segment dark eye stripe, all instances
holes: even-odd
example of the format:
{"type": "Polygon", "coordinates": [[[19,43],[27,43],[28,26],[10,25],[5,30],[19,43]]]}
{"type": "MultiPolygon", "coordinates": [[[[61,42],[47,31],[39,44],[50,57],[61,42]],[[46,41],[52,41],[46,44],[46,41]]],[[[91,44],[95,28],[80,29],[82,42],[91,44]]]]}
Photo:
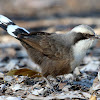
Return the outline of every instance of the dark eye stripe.
{"type": "Polygon", "coordinates": [[[92,35],[87,33],[83,34],[85,33],[78,33],[81,34],[86,38],[90,38],[95,36],[95,34],[92,35]]]}
{"type": "Polygon", "coordinates": [[[88,38],[93,37],[94,37],[94,35],[88,34],[84,34],[84,36],[88,38]]]}

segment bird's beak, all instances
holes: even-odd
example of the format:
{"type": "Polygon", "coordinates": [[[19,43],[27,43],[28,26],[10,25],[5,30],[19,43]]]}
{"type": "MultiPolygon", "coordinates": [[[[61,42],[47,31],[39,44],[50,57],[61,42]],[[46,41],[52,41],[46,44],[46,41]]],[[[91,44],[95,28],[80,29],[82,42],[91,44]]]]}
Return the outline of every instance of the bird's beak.
{"type": "Polygon", "coordinates": [[[95,39],[100,39],[100,35],[96,35],[95,33],[94,38],[95,39]]]}
{"type": "Polygon", "coordinates": [[[90,35],[89,38],[94,39],[100,39],[100,35],[94,34],[95,35],[90,35]]]}

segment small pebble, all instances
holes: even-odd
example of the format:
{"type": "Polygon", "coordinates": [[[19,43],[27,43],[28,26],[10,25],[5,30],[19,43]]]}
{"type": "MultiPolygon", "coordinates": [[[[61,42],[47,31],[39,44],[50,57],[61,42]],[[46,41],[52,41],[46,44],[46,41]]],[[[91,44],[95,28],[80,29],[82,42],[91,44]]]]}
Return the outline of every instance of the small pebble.
{"type": "Polygon", "coordinates": [[[6,86],[5,84],[1,84],[0,86],[1,90],[4,90],[6,86]]]}
{"type": "Polygon", "coordinates": [[[38,95],[41,93],[42,95],[42,93],[44,89],[44,88],[39,89],[41,90],[35,89],[31,91],[33,93],[31,94],[38,95]]]}
{"type": "Polygon", "coordinates": [[[100,62],[98,61],[91,61],[91,62],[79,70],[82,72],[88,71],[93,72],[98,72],[100,62]]]}
{"type": "Polygon", "coordinates": [[[13,79],[13,77],[11,76],[5,76],[4,78],[4,82],[5,81],[11,82],[13,79]]]}
{"type": "Polygon", "coordinates": [[[12,97],[10,96],[5,99],[7,100],[21,100],[21,98],[19,97],[12,97]]]}
{"type": "Polygon", "coordinates": [[[4,78],[4,74],[0,72],[0,78],[4,78]]]}
{"type": "Polygon", "coordinates": [[[20,84],[14,84],[16,85],[12,85],[10,88],[14,91],[21,90],[22,89],[20,84]]]}
{"type": "Polygon", "coordinates": [[[64,76],[66,80],[71,80],[69,79],[73,80],[74,78],[73,74],[65,74],[64,76]]]}

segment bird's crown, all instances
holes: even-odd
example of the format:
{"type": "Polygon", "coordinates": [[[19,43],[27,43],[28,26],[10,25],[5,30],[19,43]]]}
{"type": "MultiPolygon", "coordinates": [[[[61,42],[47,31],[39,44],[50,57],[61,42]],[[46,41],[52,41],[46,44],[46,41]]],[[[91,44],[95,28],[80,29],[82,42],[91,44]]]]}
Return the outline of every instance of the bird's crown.
{"type": "Polygon", "coordinates": [[[73,32],[86,34],[95,35],[95,34],[94,30],[89,26],[87,25],[81,25],[74,27],[71,31],[73,32]]]}

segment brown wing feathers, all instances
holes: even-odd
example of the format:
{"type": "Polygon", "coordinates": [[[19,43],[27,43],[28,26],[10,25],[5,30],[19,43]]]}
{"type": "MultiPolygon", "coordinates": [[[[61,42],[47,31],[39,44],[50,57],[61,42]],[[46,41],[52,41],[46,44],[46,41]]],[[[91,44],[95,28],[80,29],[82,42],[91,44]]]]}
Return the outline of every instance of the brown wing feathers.
{"type": "Polygon", "coordinates": [[[55,60],[63,59],[62,54],[62,49],[64,52],[65,47],[64,49],[63,46],[61,44],[59,45],[63,47],[61,48],[58,47],[59,43],[57,43],[53,38],[52,40],[51,35],[55,34],[56,33],[52,33],[38,32],[33,32],[29,34],[22,34],[18,35],[18,39],[24,43],[25,43],[32,47],[33,48],[37,49],[37,50],[43,54],[43,55],[52,59],[55,60]]]}

